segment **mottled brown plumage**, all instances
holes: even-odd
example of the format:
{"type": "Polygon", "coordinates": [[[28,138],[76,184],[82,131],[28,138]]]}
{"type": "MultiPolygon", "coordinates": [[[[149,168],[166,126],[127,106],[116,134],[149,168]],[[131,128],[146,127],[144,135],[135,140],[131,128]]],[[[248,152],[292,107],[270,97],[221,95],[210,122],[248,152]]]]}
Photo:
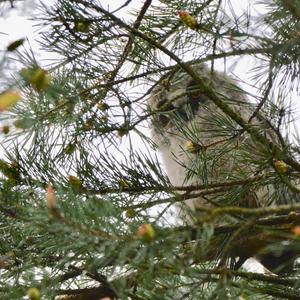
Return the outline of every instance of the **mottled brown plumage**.
{"type": "MultiPolygon", "coordinates": [[[[253,176],[263,175],[268,171],[272,170],[272,155],[268,148],[254,141],[249,134],[227,116],[204,94],[196,83],[188,74],[180,70],[168,74],[154,90],[149,100],[149,107],[153,114],[152,123],[152,137],[162,157],[170,182],[175,186],[202,184],[210,184],[239,179],[246,179],[253,176]]],[[[190,199],[178,205],[180,219],[185,223],[194,224],[203,218],[201,207],[207,208],[228,205],[235,205],[249,207],[266,206],[287,201],[282,193],[278,196],[273,186],[266,181],[256,185],[246,185],[235,186],[231,189],[207,196],[190,199]]],[[[222,100],[228,104],[246,120],[249,120],[255,110],[255,106],[249,102],[246,94],[232,78],[221,72],[213,72],[203,64],[195,64],[193,68],[214,90],[222,100]]],[[[255,126],[270,139],[274,142],[278,140],[270,122],[258,114],[251,121],[252,126],[255,126]]],[[[220,222],[226,224],[226,218],[220,222]]]]}
{"type": "MultiPolygon", "coordinates": [[[[154,142],[156,143],[161,154],[171,183],[176,186],[208,183],[213,183],[233,179],[241,174],[241,168],[245,177],[253,175],[255,166],[245,163],[242,153],[254,145],[248,134],[242,132],[240,127],[231,120],[204,94],[199,89],[193,80],[185,73],[179,71],[165,79],[164,84],[155,89],[149,103],[152,109],[162,110],[154,115],[152,133],[154,142]],[[186,147],[189,141],[198,146],[198,150],[195,154],[186,147]]],[[[205,65],[196,65],[197,72],[217,91],[219,96],[232,105],[235,111],[239,112],[245,119],[249,119],[255,109],[247,100],[245,94],[232,79],[223,73],[216,72],[212,73],[205,65]]],[[[202,205],[212,205],[208,199],[199,198],[186,201],[189,207],[193,210],[202,205]]],[[[246,206],[256,206],[255,193],[249,193],[244,197],[248,197],[246,206]]],[[[256,117],[253,126],[265,127],[266,123],[256,117]]],[[[245,199],[240,199],[240,204],[245,204],[245,199]]],[[[218,202],[218,198],[213,201],[218,202]]]]}

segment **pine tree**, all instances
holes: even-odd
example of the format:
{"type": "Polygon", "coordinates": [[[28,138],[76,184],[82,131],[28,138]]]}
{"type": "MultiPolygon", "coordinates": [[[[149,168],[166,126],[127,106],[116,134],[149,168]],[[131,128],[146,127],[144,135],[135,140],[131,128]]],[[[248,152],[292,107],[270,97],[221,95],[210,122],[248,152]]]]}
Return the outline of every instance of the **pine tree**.
{"type": "Polygon", "coordinates": [[[1,85],[0,101],[2,134],[1,143],[6,155],[0,161],[1,180],[0,191],[1,238],[0,249],[1,299],[270,299],[300,299],[297,263],[287,272],[280,272],[276,275],[251,272],[237,265],[236,260],[269,253],[300,253],[300,222],[297,181],[300,173],[299,140],[293,127],[295,123],[295,104],[298,94],[300,55],[300,0],[261,0],[257,6],[266,12],[261,15],[250,8],[242,12],[236,1],[223,0],[171,0],[143,1],[135,8],[130,0],[118,6],[114,3],[109,6],[102,1],[84,0],[56,0],[54,4],[41,3],[36,18],[39,24],[41,48],[55,58],[48,64],[38,60],[33,52],[22,46],[23,39],[8,45],[1,62],[2,73],[9,58],[14,58],[21,66],[13,76],[1,85]],[[219,120],[221,131],[235,124],[257,144],[265,145],[240,153],[242,158],[255,166],[260,173],[241,170],[239,176],[211,185],[208,181],[198,186],[172,186],[163,168],[148,129],[151,119],[161,111],[148,109],[147,101],[154,89],[178,69],[189,74],[228,118],[219,120]],[[253,86],[244,81],[243,88],[256,92],[249,96],[255,105],[255,115],[262,113],[274,128],[277,142],[237,114],[194,72],[193,64],[203,62],[213,70],[222,61],[227,72],[248,61],[252,61],[251,72],[253,86]],[[173,208],[175,203],[183,202],[195,193],[222,193],[224,205],[203,210],[199,223],[192,225],[179,225],[173,208]],[[271,184],[279,188],[272,194],[285,193],[285,204],[252,208],[238,205],[235,201],[244,191],[271,184]],[[221,220],[228,217],[231,221],[224,224],[221,220]]]}

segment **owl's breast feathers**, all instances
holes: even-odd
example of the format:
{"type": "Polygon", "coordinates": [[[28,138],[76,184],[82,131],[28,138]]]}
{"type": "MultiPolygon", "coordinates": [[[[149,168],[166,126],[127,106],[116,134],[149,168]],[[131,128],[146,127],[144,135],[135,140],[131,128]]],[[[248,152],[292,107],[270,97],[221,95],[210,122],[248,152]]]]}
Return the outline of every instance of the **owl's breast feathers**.
{"type": "MultiPolygon", "coordinates": [[[[153,92],[149,102],[150,109],[153,114],[152,125],[152,136],[161,154],[171,183],[176,186],[219,182],[239,178],[247,178],[260,172],[259,168],[249,157],[249,153],[259,156],[263,145],[259,145],[253,141],[250,135],[246,132],[211,101],[195,81],[187,74],[179,70],[175,73],[171,72],[153,92]],[[192,143],[197,145],[198,152],[192,151],[186,146],[192,143]]],[[[193,69],[211,86],[221,99],[227,103],[247,121],[256,109],[248,100],[245,92],[238,86],[236,82],[224,73],[220,72],[211,72],[205,65],[196,64],[193,69]]],[[[265,119],[260,115],[252,120],[251,124],[260,128],[274,141],[274,135],[265,119]]],[[[207,204],[207,200],[201,199],[186,201],[193,208],[207,204]]],[[[232,199],[230,205],[244,205],[245,199],[232,199]]],[[[248,196],[249,205],[253,206],[255,196],[248,196]]],[[[261,189],[260,193],[265,198],[268,193],[265,189],[261,189]]]]}

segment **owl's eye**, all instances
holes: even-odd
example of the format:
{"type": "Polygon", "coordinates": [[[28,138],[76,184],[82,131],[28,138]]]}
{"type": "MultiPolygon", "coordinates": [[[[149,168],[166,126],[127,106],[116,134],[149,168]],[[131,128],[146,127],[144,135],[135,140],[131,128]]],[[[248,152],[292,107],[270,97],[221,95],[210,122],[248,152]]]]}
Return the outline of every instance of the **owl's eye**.
{"type": "Polygon", "coordinates": [[[169,101],[167,99],[164,99],[160,100],[157,104],[157,109],[159,109],[164,106],[166,105],[166,108],[165,106],[163,111],[168,112],[166,111],[170,111],[174,109],[175,109],[175,108],[172,103],[170,103],[167,105],[165,104],[169,101]]]}
{"type": "Polygon", "coordinates": [[[163,99],[159,101],[157,105],[157,109],[159,109],[163,107],[164,105],[164,108],[159,115],[158,118],[159,121],[164,127],[171,124],[172,123],[172,119],[174,116],[170,115],[170,113],[174,113],[176,116],[185,121],[188,121],[189,119],[186,112],[185,111],[184,105],[179,106],[181,107],[176,107],[171,103],[167,104],[168,100],[164,99],[163,99]]]}
{"type": "Polygon", "coordinates": [[[186,88],[187,97],[188,103],[189,104],[191,108],[193,113],[194,113],[199,109],[199,105],[205,103],[207,103],[208,99],[201,91],[197,82],[193,78],[188,84],[186,88]]]}
{"type": "Polygon", "coordinates": [[[199,86],[196,80],[193,79],[189,81],[186,87],[186,91],[188,96],[192,99],[193,99],[197,98],[200,92],[199,87],[199,86]]]}
{"type": "MultiPolygon", "coordinates": [[[[171,103],[167,102],[171,100],[162,99],[158,102],[156,107],[160,110],[158,117],[159,123],[164,127],[173,123],[173,118],[177,116],[180,119],[187,122],[192,120],[197,112],[200,105],[206,103],[208,99],[200,90],[197,81],[192,79],[188,83],[186,87],[186,97],[184,102],[182,102],[180,106],[177,100],[175,106],[171,103]]],[[[182,96],[178,99],[184,100],[182,96]]]]}
{"type": "Polygon", "coordinates": [[[164,127],[166,127],[170,122],[170,118],[164,115],[159,115],[158,118],[159,123],[164,127]]]}

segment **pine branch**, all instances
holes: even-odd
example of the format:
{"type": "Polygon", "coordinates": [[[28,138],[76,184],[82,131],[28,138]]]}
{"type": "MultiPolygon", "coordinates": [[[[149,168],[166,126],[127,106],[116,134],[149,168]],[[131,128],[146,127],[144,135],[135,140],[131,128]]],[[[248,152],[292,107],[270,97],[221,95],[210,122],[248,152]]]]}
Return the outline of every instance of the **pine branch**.
{"type": "Polygon", "coordinates": [[[57,290],[56,292],[56,296],[63,296],[66,300],[70,299],[75,300],[96,300],[108,298],[113,299],[117,299],[117,295],[115,293],[111,288],[104,286],[98,286],[100,287],[90,288],[77,289],[57,290]]]}
{"type": "Polygon", "coordinates": [[[286,6],[293,16],[297,21],[300,21],[300,11],[299,7],[297,7],[295,3],[292,2],[294,1],[288,0],[281,0],[282,4],[286,6]]]}
{"type": "Polygon", "coordinates": [[[276,144],[270,141],[264,136],[255,128],[249,124],[237,113],[227,104],[221,99],[219,97],[212,88],[208,86],[204,79],[199,76],[190,66],[182,62],[179,57],[162,45],[146,35],[124,23],[123,21],[99,6],[94,5],[83,0],[76,1],[88,7],[91,7],[97,11],[106,15],[119,26],[127,30],[134,35],[141,38],[147,42],[163,52],[172,59],[188,74],[195,80],[201,89],[202,92],[208,96],[210,100],[214,102],[222,111],[238,124],[252,136],[258,142],[262,145],[268,147],[274,156],[280,156],[285,162],[296,170],[300,172],[300,164],[290,156],[282,151],[276,144]]]}
{"type": "MultiPolygon", "coordinates": [[[[106,85],[106,94],[108,91],[112,86],[111,82],[114,82],[116,77],[118,74],[120,70],[126,61],[127,58],[132,49],[132,47],[134,43],[134,37],[130,36],[126,45],[125,44],[124,50],[121,56],[117,65],[114,69],[110,74],[109,78],[106,85]]],[[[146,0],[144,3],[143,7],[141,8],[140,12],[132,26],[137,31],[146,13],[148,8],[150,7],[152,0],[146,0]]],[[[98,83],[90,88],[91,89],[98,87],[98,83]]]]}
{"type": "MultiPolygon", "coordinates": [[[[251,19],[250,11],[236,16],[234,4],[208,0],[179,2],[175,0],[159,1],[160,6],[152,5],[152,0],[144,0],[139,10],[132,9],[136,19],[130,23],[116,16],[133,6],[132,0],[126,0],[112,12],[93,0],[60,0],[50,7],[43,4],[45,13],[40,19],[46,30],[42,35],[44,48],[58,54],[60,62],[50,69],[50,82],[45,90],[36,90],[31,80],[19,80],[17,85],[25,97],[2,120],[30,120],[31,124],[15,130],[14,125],[8,125],[14,132],[4,139],[8,164],[3,160],[0,168],[7,179],[0,180],[0,211],[2,228],[0,242],[1,296],[17,299],[24,296],[29,287],[38,287],[43,297],[55,294],[68,299],[161,299],[216,299],[246,297],[256,299],[270,296],[275,298],[300,299],[297,287],[298,278],[286,278],[242,271],[237,269],[248,257],[272,254],[274,250],[299,253],[299,227],[300,222],[298,149],[282,138],[282,131],[287,120],[271,102],[278,83],[278,72],[283,66],[297,79],[298,42],[297,25],[300,16],[295,0],[270,1],[271,11],[255,25],[256,18],[251,19]],[[152,155],[152,143],[143,128],[150,117],[164,113],[164,107],[147,111],[145,101],[159,84],[169,89],[167,80],[177,80],[180,74],[195,81],[201,90],[223,113],[213,115],[221,130],[214,132],[215,140],[206,142],[198,141],[197,131],[190,133],[200,151],[196,154],[195,170],[187,168],[202,184],[172,186],[159,164],[159,160],[152,155]],[[257,80],[267,76],[262,84],[258,80],[255,88],[263,88],[263,94],[251,117],[243,118],[208,84],[207,78],[203,78],[195,71],[199,63],[211,61],[213,71],[215,59],[232,60],[243,56],[257,57],[269,67],[260,66],[253,70],[257,80]],[[247,146],[234,153],[245,169],[226,175],[222,181],[215,180],[204,174],[202,163],[214,164],[227,151],[231,151],[232,139],[242,132],[246,138],[252,139],[254,154],[247,146]],[[186,211],[195,222],[192,226],[174,226],[173,204],[188,204],[199,198],[203,199],[203,206],[194,211],[186,211]],[[260,198],[260,190],[276,188],[262,196],[264,207],[236,206],[250,193],[260,198]],[[269,114],[268,129],[278,135],[273,140],[251,121],[260,114],[264,115],[264,108],[269,114]],[[197,28],[193,29],[173,15],[179,9],[184,11],[198,22],[197,28]],[[286,161],[288,170],[281,174],[271,159],[286,161]],[[147,150],[135,149],[135,133],[146,145],[147,150]],[[48,215],[44,193],[49,181],[55,189],[47,194],[48,215]],[[147,239],[139,233],[141,228],[151,229],[151,238],[147,239]],[[267,204],[278,201],[289,204],[273,206],[267,204]],[[76,178],[77,185],[70,183],[70,177],[76,178]]],[[[28,50],[27,54],[16,54],[25,67],[39,66],[37,60],[28,50]]],[[[184,91],[169,102],[186,98],[188,94],[184,91]]],[[[280,83],[294,80],[284,78],[280,83]]]]}
{"type": "MultiPolygon", "coordinates": [[[[274,47],[259,47],[255,48],[238,49],[235,49],[231,51],[209,54],[202,58],[185,62],[186,64],[191,65],[209,61],[216,59],[229,58],[234,56],[253,55],[271,53],[274,51],[274,47]]],[[[172,70],[177,71],[180,67],[178,64],[169,66],[162,67],[137,74],[132,76],[128,76],[124,78],[104,83],[97,83],[86,89],[81,93],[83,94],[87,93],[97,88],[108,88],[112,86],[127,82],[130,82],[136,79],[145,78],[150,75],[160,73],[164,71],[168,71],[172,70]]]]}

